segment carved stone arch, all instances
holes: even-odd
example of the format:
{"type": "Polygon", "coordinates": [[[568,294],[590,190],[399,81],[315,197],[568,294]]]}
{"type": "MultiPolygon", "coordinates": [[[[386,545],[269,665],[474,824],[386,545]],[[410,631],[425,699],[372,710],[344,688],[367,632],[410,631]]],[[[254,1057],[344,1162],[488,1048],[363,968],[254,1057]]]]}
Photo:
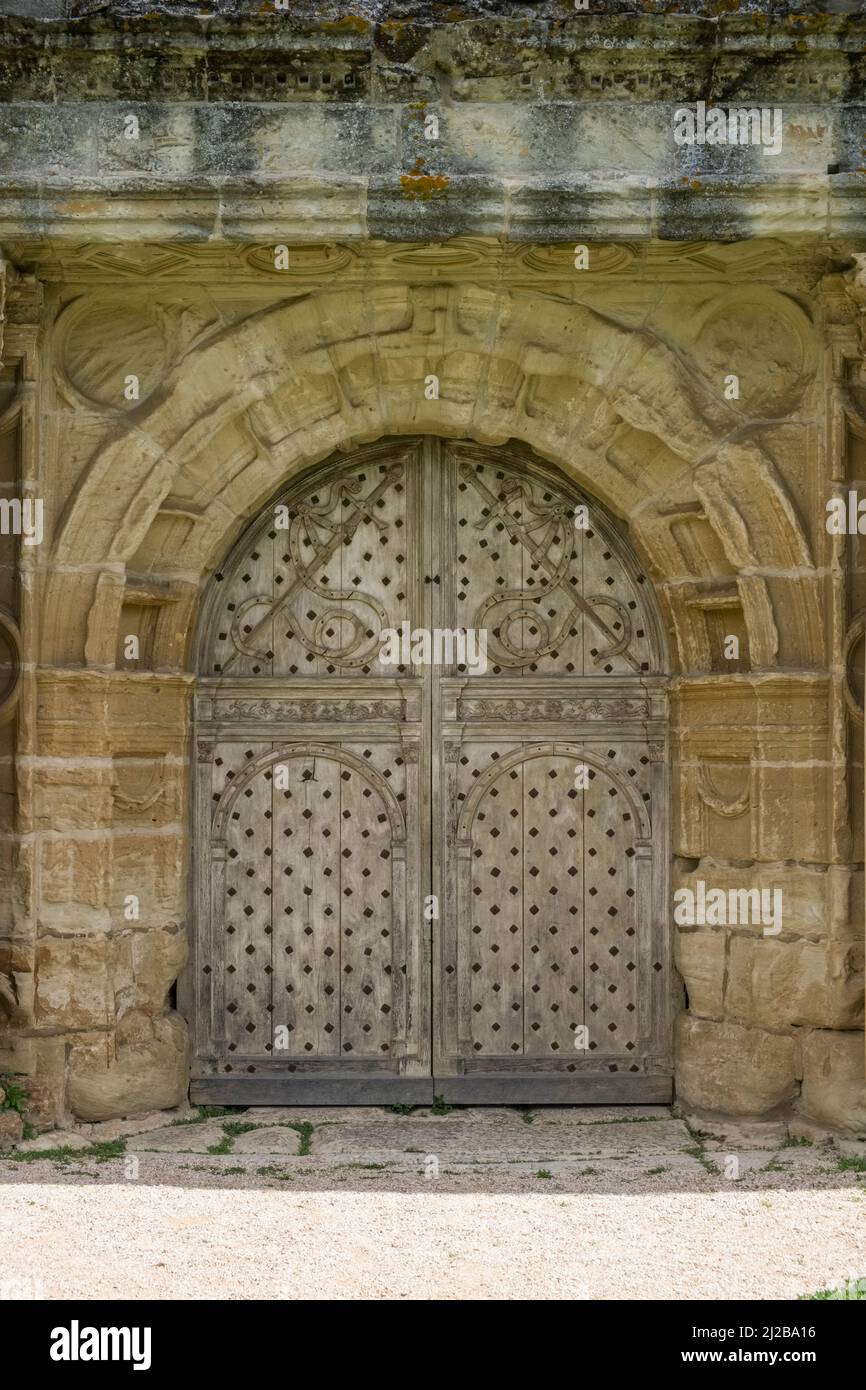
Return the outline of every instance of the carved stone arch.
{"type": "MultiPolygon", "coordinates": [[[[680,354],[649,330],[616,322],[582,305],[500,287],[418,284],[388,287],[373,300],[356,290],[320,292],[265,309],[194,344],[144,405],[98,447],[59,528],[44,611],[44,659],[110,666],[124,590],[124,565],[138,573],[158,563],[169,576],[205,571],[239,518],[255,511],[289,476],[334,452],[391,434],[435,434],[499,445],[516,438],[564,469],[630,523],[658,577],[670,580],[685,664],[704,657],[705,642],[688,638],[689,625],[703,625],[704,589],[682,603],[684,559],[667,534],[666,510],[701,503],[707,527],[724,541],[725,573],[696,575],[703,586],[731,587],[753,637],[757,662],[773,663],[778,646],[773,610],[793,588],[786,571],[814,567],[803,529],[768,456],[753,442],[753,423],[723,406],[680,354]],[[427,401],[418,384],[438,364],[441,373],[439,398],[427,401]],[[444,325],[435,348],[424,326],[432,314],[444,325]],[[83,606],[94,609],[85,641],[77,614],[83,606]],[[418,377],[393,368],[396,361],[417,363],[418,377]],[[169,537],[166,549],[151,529],[169,537]]],[[[823,641],[817,588],[800,582],[802,650],[779,652],[783,660],[807,666],[821,660],[823,641]]],[[[173,577],[176,629],[188,626],[195,597],[189,578],[173,577]]],[[[161,629],[171,650],[178,642],[169,622],[161,629]]]]}
{"type": "Polygon", "coordinates": [[[645,803],[630,784],[599,755],[579,744],[555,742],[530,745],[495,761],[477,781],[461,810],[457,826],[457,840],[468,840],[471,836],[473,822],[483,800],[489,789],[508,770],[521,764],[544,756],[572,757],[575,763],[584,763],[612,781],[625,798],[634,817],[640,840],[648,842],[652,834],[652,820],[645,803]]]}

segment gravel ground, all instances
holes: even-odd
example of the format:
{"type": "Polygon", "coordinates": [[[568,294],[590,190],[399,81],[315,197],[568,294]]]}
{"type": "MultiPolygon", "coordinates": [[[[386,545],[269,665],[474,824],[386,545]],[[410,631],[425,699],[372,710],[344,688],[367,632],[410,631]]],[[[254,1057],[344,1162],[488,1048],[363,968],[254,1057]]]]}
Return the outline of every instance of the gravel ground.
{"type": "Polygon", "coordinates": [[[56,1159],[0,1159],[0,1281],[36,1279],[47,1298],[598,1299],[789,1298],[866,1274],[866,1173],[828,1144],[794,1147],[731,1145],[714,1151],[660,1107],[655,1111],[542,1111],[529,1118],[516,1111],[456,1111],[447,1117],[387,1115],[383,1112],[255,1111],[126,1136],[124,1154],[85,1151],[56,1159]],[[223,1125],[233,1122],[257,1127],[227,1135],[223,1125]],[[740,1178],[723,1176],[733,1154],[740,1178]]]}

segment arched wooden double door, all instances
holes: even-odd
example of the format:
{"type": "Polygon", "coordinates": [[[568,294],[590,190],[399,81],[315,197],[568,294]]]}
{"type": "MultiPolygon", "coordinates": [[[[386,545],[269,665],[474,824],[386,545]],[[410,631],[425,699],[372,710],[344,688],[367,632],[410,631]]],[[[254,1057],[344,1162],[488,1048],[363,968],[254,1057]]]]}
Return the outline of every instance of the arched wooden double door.
{"type": "Polygon", "coordinates": [[[187,993],[194,1020],[193,1098],[227,1102],[370,1103],[445,1099],[514,1102],[667,1100],[670,1096],[671,993],[667,920],[667,734],[664,645],[654,598],[619,529],[600,507],[521,449],[404,438],[343,455],[297,481],[247,530],[208,587],[197,644],[194,948],[187,993]],[[455,643],[467,631],[487,640],[485,663],[455,643]],[[407,635],[409,648],[382,647],[387,629],[407,635]],[[432,635],[425,653],[417,633],[432,635]]]}

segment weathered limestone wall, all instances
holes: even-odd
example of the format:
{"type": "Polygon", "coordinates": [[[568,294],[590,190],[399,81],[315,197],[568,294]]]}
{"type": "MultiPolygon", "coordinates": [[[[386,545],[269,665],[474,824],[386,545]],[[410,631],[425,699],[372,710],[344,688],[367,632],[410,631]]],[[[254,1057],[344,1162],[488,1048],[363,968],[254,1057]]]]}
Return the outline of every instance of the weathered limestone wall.
{"type": "Polygon", "coordinates": [[[862,180],[853,169],[857,21],[703,21],[592,21],[592,30],[565,26],[543,17],[398,27],[334,19],[264,32],[159,19],[160,74],[145,62],[144,22],[21,23],[41,62],[7,71],[0,231],[8,261],[3,475],[44,500],[44,541],[6,558],[0,611],[22,659],[15,689],[1,705],[4,893],[0,907],[0,1066],[31,1078],[33,1122],[100,1118],[177,1104],[186,1090],[186,1029],[172,992],[185,961],[189,916],[190,647],[202,586],[243,526],[292,474],[339,450],[388,435],[430,432],[495,444],[516,437],[564,469],[626,522],[664,608],[672,655],[674,885],[783,888],[783,931],[770,937],[751,927],[683,926],[674,947],[689,1001],[677,1024],[677,1092],[689,1107],[754,1116],[792,1105],[823,1125],[866,1131],[863,1059],[863,539],[827,534],[825,501],[866,479],[858,223],[862,180]],[[631,97],[692,101],[725,74],[732,93],[785,91],[786,155],[778,166],[753,151],[705,151],[700,175],[669,142],[669,111],[628,110],[631,97]],[[434,108],[448,133],[434,157],[415,125],[434,108]],[[132,149],[121,128],[134,96],[146,142],[132,149]],[[763,45],[784,56],[751,68],[742,55],[763,45]],[[273,51],[272,64],[266,100],[254,81],[273,51]],[[575,240],[589,243],[589,268],[575,269],[575,240]],[[289,244],[288,269],[275,269],[274,244],[289,244]],[[292,94],[272,110],[281,70],[292,94]],[[439,399],[425,398],[424,377],[439,376],[439,399]],[[668,45],[650,61],[654,32],[668,45]]]}
{"type": "Polygon", "coordinates": [[[588,0],[589,12],[575,12],[573,0],[472,0],[452,8],[410,0],[400,5],[296,0],[280,11],[273,0],[121,0],[106,8],[87,0],[21,0],[26,17],[6,18],[0,33],[0,100],[8,104],[0,144],[0,237],[263,242],[358,237],[436,241],[460,235],[502,236],[515,241],[659,239],[736,240],[765,235],[860,237],[863,229],[864,43],[866,17],[806,1],[792,14],[777,0],[748,0],[735,7],[717,0],[644,0],[631,8],[618,0],[588,0]],[[681,105],[701,101],[780,109],[785,130],[780,151],[769,155],[755,145],[675,145],[671,117],[681,105]],[[139,138],[128,138],[127,116],[140,121],[139,138]],[[426,135],[430,115],[439,122],[435,141],[426,135]]]}

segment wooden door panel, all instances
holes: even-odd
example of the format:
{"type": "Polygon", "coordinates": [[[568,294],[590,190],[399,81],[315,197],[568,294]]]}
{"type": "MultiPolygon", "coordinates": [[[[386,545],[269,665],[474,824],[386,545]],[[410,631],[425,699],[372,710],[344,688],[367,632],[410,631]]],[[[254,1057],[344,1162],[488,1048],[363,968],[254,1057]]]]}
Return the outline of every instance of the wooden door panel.
{"type": "Polygon", "coordinates": [[[662,907],[663,877],[653,873],[651,813],[642,791],[653,763],[642,740],[613,738],[610,729],[584,732],[582,741],[569,740],[567,728],[551,726],[549,741],[530,736],[518,744],[504,723],[499,730],[488,724],[484,730],[453,732],[444,783],[451,801],[444,819],[453,825],[450,851],[445,860],[443,917],[456,919],[449,950],[442,962],[443,989],[452,996],[455,1027],[443,1044],[441,1065],[476,1070],[496,1058],[518,1071],[530,1069],[581,1071],[590,1066],[637,1067],[654,1046],[641,998],[653,993],[652,973],[664,962],[664,917],[653,915],[662,907]],[[574,1052],[580,1027],[588,1030],[587,1051],[574,1052]],[[574,787],[578,764],[587,770],[587,789],[574,787]]]}
{"type": "Polygon", "coordinates": [[[525,757],[519,766],[525,832],[523,844],[524,996],[524,1057],[573,1056],[576,1029],[584,1022],[584,881],[582,801],[584,794],[574,791],[574,760],[568,753],[548,753],[525,757]]]}
{"type": "Polygon", "coordinates": [[[434,882],[442,893],[442,924],[434,943],[436,1088],[452,1100],[669,1099],[671,1000],[667,930],[667,713],[661,628],[647,583],[621,532],[603,509],[516,452],[459,443],[447,446],[442,479],[442,586],[436,609],[439,626],[486,628],[489,664],[486,673],[445,671],[435,675],[433,741],[439,752],[435,782],[434,882]],[[588,526],[574,526],[577,504],[588,505],[588,526]],[[588,770],[587,786],[575,784],[578,764],[588,770]]]}
{"type": "Polygon", "coordinates": [[[228,565],[214,576],[203,615],[210,639],[201,644],[199,663],[203,674],[235,680],[274,677],[290,683],[297,678],[394,673],[378,661],[380,631],[407,616],[421,622],[417,609],[419,527],[421,523],[420,476],[413,443],[391,451],[372,450],[365,459],[326,468],[314,482],[274,504],[228,565]]]}
{"type": "Polygon", "coordinates": [[[449,484],[447,552],[442,568],[448,579],[446,605],[450,613],[450,626],[487,629],[490,670],[517,673],[528,683],[538,676],[637,676],[659,670],[660,635],[655,611],[647,601],[646,580],[610,517],[598,504],[585,498],[588,526],[574,525],[579,493],[568,493],[538,466],[469,444],[450,445],[445,471],[449,484]]]}
{"type": "Polygon", "coordinates": [[[429,887],[429,826],[422,783],[429,780],[429,733],[425,733],[424,679],[378,660],[382,628],[425,622],[430,600],[422,579],[423,473],[415,441],[360,450],[351,460],[333,460],[312,478],[302,480],[254,524],[209,587],[197,657],[201,678],[196,696],[196,938],[189,993],[195,1004],[194,1099],[371,1103],[431,1099],[429,958],[422,904],[429,887]]]}
{"type": "Polygon", "coordinates": [[[252,527],[207,592],[197,659],[202,676],[196,695],[195,944],[187,994],[195,1011],[194,1098],[222,1101],[419,1102],[437,1093],[469,1101],[660,1100],[670,1096],[671,993],[667,931],[667,717],[661,625],[648,588],[618,526],[593,502],[588,529],[573,526],[579,493],[523,451],[430,440],[385,442],[332,461],[285,494],[281,527],[276,504],[252,527]],[[483,628],[488,640],[488,671],[382,664],[378,654],[382,630],[483,628]],[[577,764],[590,768],[587,787],[575,785],[577,764]]]}
{"type": "MultiPolygon", "coordinates": [[[[202,788],[223,782],[222,792],[211,792],[213,810],[199,878],[211,931],[196,950],[200,987],[196,1083],[200,1094],[227,1096],[229,1078],[282,1077],[297,1083],[325,1076],[331,1098],[337,1073],[347,1077],[347,1098],[361,1079],[429,1076],[429,981],[420,893],[425,888],[423,818],[419,809],[419,725],[404,723],[396,727],[366,725],[363,739],[345,726],[317,725],[315,742],[299,730],[265,745],[221,734],[198,764],[202,788]],[[243,743],[243,763],[222,779],[220,766],[237,761],[243,743]]],[[[316,1095],[309,1087],[295,1085],[300,1094],[316,1095]]]]}

